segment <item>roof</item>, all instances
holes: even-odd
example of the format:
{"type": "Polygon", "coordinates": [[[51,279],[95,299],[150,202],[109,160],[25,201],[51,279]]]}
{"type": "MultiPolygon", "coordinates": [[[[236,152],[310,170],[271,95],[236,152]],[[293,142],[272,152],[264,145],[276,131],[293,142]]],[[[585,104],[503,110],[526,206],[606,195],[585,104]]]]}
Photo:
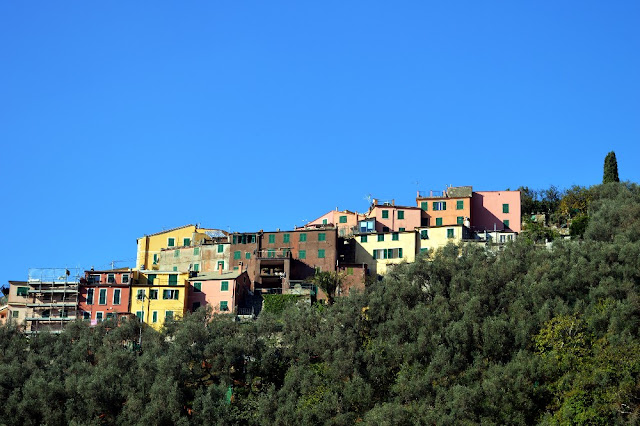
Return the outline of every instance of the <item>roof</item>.
{"type": "Polygon", "coordinates": [[[204,281],[209,280],[232,279],[236,279],[245,272],[243,271],[235,270],[221,273],[217,272],[209,272],[200,274],[196,277],[189,278],[189,281],[204,281]]]}
{"type": "Polygon", "coordinates": [[[171,232],[176,230],[185,228],[193,226],[193,227],[197,227],[196,226],[195,224],[188,224],[183,226],[182,226],[166,230],[165,230],[151,234],[143,235],[145,236],[138,238],[140,239],[141,238],[153,236],[158,235],[165,233],[171,232]]]}
{"type": "Polygon", "coordinates": [[[85,273],[113,273],[124,272],[128,272],[132,271],[131,268],[125,267],[121,268],[118,268],[106,270],[85,270],[85,273]]]}

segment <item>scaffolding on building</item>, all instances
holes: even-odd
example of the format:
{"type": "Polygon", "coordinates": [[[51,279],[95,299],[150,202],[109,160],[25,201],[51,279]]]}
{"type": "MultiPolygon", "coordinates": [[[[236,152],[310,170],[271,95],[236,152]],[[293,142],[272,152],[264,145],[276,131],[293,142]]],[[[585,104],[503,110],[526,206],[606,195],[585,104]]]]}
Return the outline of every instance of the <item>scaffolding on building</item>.
{"type": "Polygon", "coordinates": [[[79,288],[81,268],[30,268],[28,272],[28,282],[29,288],[28,293],[30,300],[26,307],[30,309],[25,319],[27,323],[26,332],[31,333],[47,332],[60,333],[68,322],[75,320],[77,316],[79,288]]]}

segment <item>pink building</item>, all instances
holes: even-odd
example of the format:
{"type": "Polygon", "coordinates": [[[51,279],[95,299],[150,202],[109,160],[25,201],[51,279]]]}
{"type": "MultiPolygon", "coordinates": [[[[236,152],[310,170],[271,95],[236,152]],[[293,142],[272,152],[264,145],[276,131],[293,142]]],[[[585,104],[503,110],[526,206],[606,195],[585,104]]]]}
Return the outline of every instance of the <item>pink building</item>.
{"type": "Polygon", "coordinates": [[[419,207],[403,206],[396,206],[394,201],[381,203],[375,199],[367,214],[367,218],[375,218],[376,222],[376,232],[395,232],[410,231],[417,227],[421,227],[421,221],[422,211],[419,207]]]}
{"type": "Polygon", "coordinates": [[[471,223],[473,230],[477,231],[494,230],[510,230],[516,232],[521,232],[521,204],[520,191],[478,191],[472,193],[471,208],[471,223]]]}
{"type": "Polygon", "coordinates": [[[336,208],[336,210],[332,210],[313,221],[309,222],[305,227],[326,225],[329,226],[333,225],[337,228],[339,237],[346,237],[353,234],[353,230],[356,226],[359,219],[365,216],[348,210],[340,211],[336,208]]]}
{"type": "Polygon", "coordinates": [[[251,287],[251,282],[246,271],[233,270],[235,271],[202,273],[197,276],[189,279],[190,284],[187,304],[188,308],[192,312],[203,306],[211,305],[214,312],[227,313],[236,312],[238,306],[243,299],[246,293],[251,287]]]}
{"type": "Polygon", "coordinates": [[[130,286],[135,277],[136,272],[129,269],[113,269],[115,270],[97,271],[85,271],[85,278],[81,280],[79,287],[78,312],[78,317],[86,320],[90,320],[94,324],[119,315],[129,313],[130,297],[130,286]]]}

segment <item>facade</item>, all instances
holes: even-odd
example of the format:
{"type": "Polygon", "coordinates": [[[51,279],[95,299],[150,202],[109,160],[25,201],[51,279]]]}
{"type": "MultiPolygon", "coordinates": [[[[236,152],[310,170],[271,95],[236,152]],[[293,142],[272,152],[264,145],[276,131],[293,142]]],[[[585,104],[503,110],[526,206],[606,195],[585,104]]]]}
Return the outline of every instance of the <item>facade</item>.
{"type": "Polygon", "coordinates": [[[250,233],[232,233],[229,237],[230,241],[229,254],[229,270],[246,271],[252,283],[255,282],[258,276],[258,263],[256,257],[257,252],[260,250],[260,244],[262,231],[250,233]]]}
{"type": "Polygon", "coordinates": [[[341,264],[338,268],[338,272],[342,278],[342,285],[338,292],[338,296],[347,296],[356,292],[364,293],[366,280],[369,273],[367,263],[362,263],[360,264],[341,264]]]}
{"type": "Polygon", "coordinates": [[[138,272],[130,269],[119,269],[100,271],[85,271],[85,277],[80,281],[79,288],[78,311],[78,318],[90,321],[95,324],[111,318],[116,318],[120,315],[129,313],[130,293],[132,283],[136,282],[138,272]]]}
{"type": "Polygon", "coordinates": [[[189,274],[170,271],[145,270],[139,272],[138,282],[131,285],[130,312],[143,322],[158,330],[163,326],[166,319],[180,319],[186,311],[189,286],[189,274]]]}
{"type": "Polygon", "coordinates": [[[137,251],[136,270],[160,270],[159,263],[162,249],[171,248],[182,248],[200,244],[204,241],[214,238],[224,238],[228,234],[223,231],[216,229],[211,229],[199,228],[198,225],[186,225],[181,227],[159,232],[154,234],[143,236],[137,240],[137,251]]]}
{"type": "Polygon", "coordinates": [[[359,219],[366,217],[362,214],[360,214],[347,210],[339,211],[336,209],[328,212],[317,219],[308,223],[304,228],[309,228],[321,226],[333,226],[337,228],[339,238],[340,237],[347,237],[352,235],[359,219]]]}
{"type": "Polygon", "coordinates": [[[473,193],[472,202],[472,219],[471,224],[474,231],[496,231],[503,230],[517,232],[521,232],[521,204],[520,191],[478,191],[473,193]]]}
{"type": "Polygon", "coordinates": [[[356,264],[366,264],[371,274],[384,275],[391,265],[398,264],[404,262],[414,262],[417,250],[417,235],[415,230],[400,232],[374,233],[355,235],[355,254],[356,264]]]}
{"type": "MultiPolygon", "coordinates": [[[[68,322],[75,320],[77,316],[78,296],[78,289],[80,282],[79,270],[49,268],[41,269],[29,269],[29,274],[27,296],[25,324],[25,333],[36,333],[44,331],[55,332],[60,332],[68,322]]],[[[24,287],[18,286],[17,291],[25,292],[24,287]]]]}
{"type": "Polygon", "coordinates": [[[451,226],[431,227],[424,227],[416,230],[418,239],[418,248],[420,253],[423,253],[427,252],[431,254],[438,249],[444,247],[450,243],[457,244],[464,240],[468,240],[472,238],[472,234],[468,227],[461,225],[449,225],[451,226]]]}
{"type": "Polygon", "coordinates": [[[195,277],[189,278],[189,284],[188,309],[193,312],[199,308],[208,305],[212,307],[213,312],[222,313],[236,313],[238,305],[242,302],[251,287],[251,282],[246,271],[241,272],[237,270],[235,271],[227,271],[222,273],[216,272],[199,274],[195,277]]]}
{"type": "Polygon", "coordinates": [[[418,207],[400,206],[396,206],[394,201],[381,203],[375,198],[366,216],[368,218],[373,218],[376,220],[375,227],[375,232],[397,232],[412,231],[417,227],[421,226],[422,210],[418,207]]]}
{"type": "Polygon", "coordinates": [[[212,240],[192,246],[184,247],[174,247],[161,249],[159,260],[157,264],[158,269],[163,270],[175,271],[183,273],[194,272],[212,272],[220,269],[229,270],[230,264],[230,244],[225,236],[223,241],[218,241],[212,240]]]}
{"type": "Polygon", "coordinates": [[[7,296],[7,302],[8,312],[7,319],[19,326],[24,326],[27,317],[31,310],[27,308],[27,303],[30,303],[29,293],[30,287],[27,281],[9,281],[9,292],[7,296]]]}
{"type": "Polygon", "coordinates": [[[428,193],[419,191],[416,198],[417,205],[422,211],[421,227],[434,227],[456,225],[464,225],[465,221],[472,221],[472,209],[471,205],[472,189],[471,185],[461,187],[450,187],[440,193],[432,191],[428,193]]]}

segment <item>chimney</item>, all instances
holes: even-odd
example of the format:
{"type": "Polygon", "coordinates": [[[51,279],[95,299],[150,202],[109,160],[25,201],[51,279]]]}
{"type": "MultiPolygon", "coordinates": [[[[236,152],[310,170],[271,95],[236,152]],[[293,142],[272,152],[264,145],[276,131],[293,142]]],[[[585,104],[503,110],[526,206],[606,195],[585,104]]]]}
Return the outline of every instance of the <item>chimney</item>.
{"type": "Polygon", "coordinates": [[[218,270],[219,274],[222,275],[223,271],[223,264],[221,263],[219,263],[218,270]]]}
{"type": "Polygon", "coordinates": [[[395,199],[392,199],[392,206],[395,206],[395,199]]]}

